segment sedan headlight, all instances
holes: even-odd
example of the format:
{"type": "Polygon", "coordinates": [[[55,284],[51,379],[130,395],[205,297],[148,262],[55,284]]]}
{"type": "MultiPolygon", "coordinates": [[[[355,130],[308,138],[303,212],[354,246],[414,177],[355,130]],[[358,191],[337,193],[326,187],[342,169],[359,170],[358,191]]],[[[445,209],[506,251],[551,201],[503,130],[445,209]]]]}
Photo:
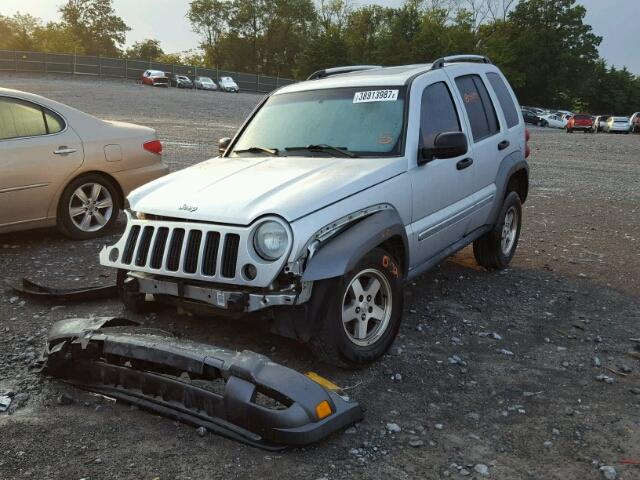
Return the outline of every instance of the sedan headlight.
{"type": "Polygon", "coordinates": [[[266,221],[259,226],[255,232],[254,239],[254,246],[257,252],[263,259],[271,261],[277,260],[285,254],[288,244],[288,233],[284,226],[275,221],[266,221]]]}

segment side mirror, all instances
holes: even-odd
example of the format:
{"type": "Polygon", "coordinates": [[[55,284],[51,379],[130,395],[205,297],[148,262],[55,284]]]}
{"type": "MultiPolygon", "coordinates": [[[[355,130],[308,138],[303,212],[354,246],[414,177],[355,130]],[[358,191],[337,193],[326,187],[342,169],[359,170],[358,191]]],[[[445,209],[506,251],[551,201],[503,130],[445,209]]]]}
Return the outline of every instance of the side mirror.
{"type": "Polygon", "coordinates": [[[419,164],[425,164],[437,158],[441,159],[454,158],[466,154],[468,150],[468,144],[466,135],[462,132],[444,132],[436,135],[433,147],[425,147],[421,149],[421,158],[417,159],[419,164]]]}
{"type": "Polygon", "coordinates": [[[229,146],[231,142],[231,138],[227,137],[226,137],[219,139],[218,146],[218,150],[220,155],[224,154],[229,146]]]}

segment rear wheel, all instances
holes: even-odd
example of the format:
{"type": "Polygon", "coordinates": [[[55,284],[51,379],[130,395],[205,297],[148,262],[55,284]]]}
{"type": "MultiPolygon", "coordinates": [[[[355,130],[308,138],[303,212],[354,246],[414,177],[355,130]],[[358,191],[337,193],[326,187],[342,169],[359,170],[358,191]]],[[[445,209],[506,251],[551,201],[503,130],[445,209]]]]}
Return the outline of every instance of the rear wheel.
{"type": "Polygon", "coordinates": [[[117,220],[119,209],[119,197],[118,190],[112,181],[99,174],[87,174],[79,177],[70,182],[63,192],[59,201],[57,216],[57,226],[61,233],[70,238],[81,240],[98,237],[111,229],[117,220]]]}
{"type": "Polygon", "coordinates": [[[506,197],[493,229],[476,240],[473,244],[473,249],[474,255],[478,264],[488,269],[503,269],[507,268],[515,253],[519,239],[521,229],[522,215],[521,200],[517,193],[512,191],[506,197]]]}
{"type": "Polygon", "coordinates": [[[400,268],[396,260],[384,250],[376,248],[364,256],[352,270],[342,277],[328,280],[314,290],[310,304],[313,309],[311,321],[318,322],[316,332],[312,338],[310,345],[315,354],[327,362],[342,367],[358,367],[373,362],[384,354],[393,342],[400,325],[403,305],[402,276],[400,268]]]}

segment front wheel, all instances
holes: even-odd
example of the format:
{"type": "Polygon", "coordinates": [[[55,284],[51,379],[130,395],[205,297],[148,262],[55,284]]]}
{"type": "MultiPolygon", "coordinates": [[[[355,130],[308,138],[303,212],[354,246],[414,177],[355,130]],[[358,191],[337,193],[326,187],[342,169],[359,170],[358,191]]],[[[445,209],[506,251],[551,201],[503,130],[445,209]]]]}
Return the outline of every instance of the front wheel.
{"type": "Polygon", "coordinates": [[[520,197],[517,193],[512,191],[506,197],[493,229],[476,240],[473,244],[473,250],[475,258],[478,264],[488,269],[504,269],[508,267],[516,251],[521,229],[522,219],[522,210],[520,197]]]}
{"type": "Polygon", "coordinates": [[[312,321],[317,322],[316,331],[311,340],[310,345],[315,354],[328,363],[347,368],[359,367],[371,363],[383,355],[391,345],[400,326],[403,306],[402,273],[397,261],[383,249],[376,248],[364,256],[353,269],[342,277],[324,281],[325,285],[314,286],[314,291],[310,303],[315,310],[312,314],[312,321]]]}

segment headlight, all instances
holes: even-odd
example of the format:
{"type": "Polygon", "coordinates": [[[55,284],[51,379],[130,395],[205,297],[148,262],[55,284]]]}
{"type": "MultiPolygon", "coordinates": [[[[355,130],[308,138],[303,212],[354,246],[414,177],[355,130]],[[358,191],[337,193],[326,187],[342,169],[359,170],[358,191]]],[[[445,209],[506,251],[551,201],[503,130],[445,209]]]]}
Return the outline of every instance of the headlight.
{"type": "Polygon", "coordinates": [[[254,237],[254,246],[257,252],[263,259],[272,261],[278,259],[284,255],[288,245],[288,237],[287,230],[280,223],[273,221],[266,221],[259,226],[256,231],[254,237]]]}

